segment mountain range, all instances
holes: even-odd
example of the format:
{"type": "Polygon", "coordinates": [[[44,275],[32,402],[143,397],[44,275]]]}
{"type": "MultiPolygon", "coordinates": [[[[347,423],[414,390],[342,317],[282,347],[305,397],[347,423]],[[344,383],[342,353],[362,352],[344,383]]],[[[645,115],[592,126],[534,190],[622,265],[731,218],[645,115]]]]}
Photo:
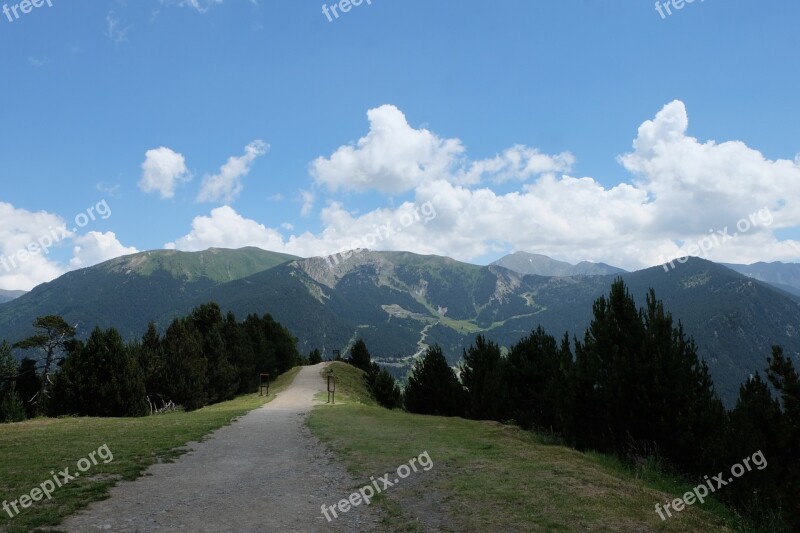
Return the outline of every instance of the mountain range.
{"type": "Polygon", "coordinates": [[[26,293],[24,291],[12,291],[4,290],[0,289],[0,304],[8,302],[13,300],[26,293]]]}
{"type": "Polygon", "coordinates": [[[583,261],[575,265],[565,262],[556,260],[544,255],[521,252],[516,252],[491,263],[520,273],[544,276],[559,276],[557,277],[588,275],[605,275],[626,273],[625,270],[602,263],[595,263],[587,261],[583,261]]]}
{"type": "Polygon", "coordinates": [[[437,256],[425,256],[404,252],[358,251],[336,263],[320,258],[304,259],[253,248],[235,250],[213,249],[201,252],[152,251],[119,258],[88,268],[71,272],[0,306],[0,338],[14,342],[32,333],[31,323],[39,315],[60,314],[78,329],[78,335],[85,338],[95,326],[117,328],[126,337],[141,336],[152,319],[162,331],[174,317],[187,314],[197,305],[212,300],[241,319],[250,313],[269,313],[297,336],[300,349],[306,353],[317,346],[329,357],[336,350],[346,351],[358,337],[363,338],[375,358],[401,377],[413,361],[430,344],[439,343],[453,365],[480,332],[507,348],[539,325],[558,338],[566,333],[581,338],[591,319],[593,300],[607,293],[614,278],[622,277],[640,307],[650,287],[697,342],[700,355],[707,361],[721,397],[729,406],[735,399],[740,384],[757,371],[763,372],[772,344],[779,344],[796,357],[800,350],[800,297],[721,265],[695,258],[669,271],[656,267],[629,273],[608,265],[589,263],[570,265],[530,254],[515,254],[484,267],[437,256]]]}
{"type": "Polygon", "coordinates": [[[800,296],[800,264],[792,263],[773,262],[773,263],[759,262],[751,265],[735,264],[723,264],[733,270],[747,276],[773,285],[795,295],[800,296]]]}

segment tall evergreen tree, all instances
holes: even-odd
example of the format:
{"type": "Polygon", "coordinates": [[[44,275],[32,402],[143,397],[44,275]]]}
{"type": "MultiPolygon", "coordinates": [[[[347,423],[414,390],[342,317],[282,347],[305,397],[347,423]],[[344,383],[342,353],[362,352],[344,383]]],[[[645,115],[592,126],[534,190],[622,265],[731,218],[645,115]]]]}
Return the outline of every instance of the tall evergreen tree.
{"type": "Polygon", "coordinates": [[[415,362],[410,375],[404,393],[404,400],[406,409],[413,413],[448,416],[460,416],[464,414],[464,394],[463,389],[454,371],[447,363],[440,346],[435,345],[427,349],[423,357],[415,362]]]}
{"type": "Polygon", "coordinates": [[[23,403],[16,389],[16,382],[18,369],[18,365],[12,355],[12,350],[10,345],[5,340],[0,345],[0,423],[5,422],[17,422],[23,420],[27,417],[23,403]]]}
{"type": "Polygon", "coordinates": [[[482,335],[478,335],[474,344],[464,351],[463,360],[460,366],[460,378],[465,390],[466,398],[466,415],[474,419],[489,419],[498,420],[506,417],[507,407],[507,386],[504,382],[505,374],[505,362],[502,357],[499,346],[482,335]]]}
{"type": "Polygon", "coordinates": [[[15,344],[15,348],[38,350],[42,352],[41,363],[42,375],[40,389],[36,397],[37,412],[43,415],[47,414],[50,386],[52,382],[51,377],[54,365],[63,361],[67,345],[74,338],[76,331],[62,317],[54,315],[38,316],[32,325],[37,330],[37,333],[15,344]]]}
{"type": "Polygon", "coordinates": [[[189,318],[190,322],[199,333],[202,340],[202,346],[203,356],[207,362],[209,386],[208,397],[209,404],[233,398],[239,386],[237,369],[232,365],[228,358],[228,354],[223,337],[223,328],[224,322],[220,308],[216,303],[208,303],[200,306],[194,310],[189,318]]]}
{"type": "Polygon", "coordinates": [[[78,346],[70,351],[57,378],[53,396],[60,400],[55,407],[55,414],[74,414],[92,416],[142,416],[148,412],[144,376],[138,361],[130,346],[125,343],[117,330],[112,328],[104,332],[96,327],[85,344],[78,346]]]}
{"type": "Polygon", "coordinates": [[[252,392],[256,390],[259,379],[256,368],[255,355],[245,325],[237,322],[233,313],[229,312],[225,318],[221,333],[228,355],[228,359],[234,367],[237,373],[238,393],[252,392]]]}
{"type": "Polygon", "coordinates": [[[370,354],[365,343],[362,339],[358,339],[350,350],[350,356],[348,360],[348,363],[368,373],[370,372],[372,363],[370,354]]]}
{"type": "Polygon", "coordinates": [[[576,362],[573,377],[575,400],[570,428],[577,446],[616,453],[623,457],[658,453],[686,471],[700,473],[717,465],[723,449],[724,409],[716,396],[707,366],[699,360],[694,342],[685,336],[681,325],[674,327],[671,315],[665,311],[652,290],[648,293],[646,309],[639,311],[621,279],[613,283],[608,300],[602,296],[595,303],[593,310],[594,318],[582,342],[576,343],[576,362]]]}
{"type": "Polygon", "coordinates": [[[163,345],[155,324],[151,321],[140,343],[135,350],[138,354],[138,358],[144,375],[146,392],[147,397],[158,407],[162,407],[166,399],[168,384],[168,373],[163,345]]]}
{"type": "Polygon", "coordinates": [[[322,356],[319,348],[315,348],[309,353],[308,360],[310,365],[314,365],[318,364],[322,362],[322,356]]]}
{"type": "MultiPolygon", "coordinates": [[[[773,397],[768,384],[757,374],[741,386],[735,408],[728,413],[728,426],[726,438],[726,455],[725,464],[731,465],[739,463],[742,459],[760,451],[769,462],[783,464],[786,459],[782,459],[786,445],[785,438],[785,424],[779,402],[773,397]]],[[[781,507],[782,468],[766,468],[762,470],[754,469],[735,483],[726,487],[721,496],[745,511],[749,517],[762,520],[772,511],[781,507]]]]}
{"type": "Polygon", "coordinates": [[[529,336],[521,340],[510,349],[507,362],[505,383],[511,407],[509,416],[514,419],[523,427],[528,428],[535,427],[557,433],[563,432],[568,416],[569,378],[572,368],[572,355],[567,341],[560,347],[555,339],[539,327],[529,336]]]}
{"type": "Polygon", "coordinates": [[[169,380],[168,395],[169,399],[189,410],[194,410],[206,405],[208,396],[208,385],[207,362],[203,356],[202,345],[202,339],[197,331],[192,328],[188,327],[185,319],[176,319],[167,330],[164,340],[164,346],[166,357],[169,380]]]}
{"type": "Polygon", "coordinates": [[[783,352],[783,348],[774,345],[772,356],[768,361],[768,379],[780,394],[784,419],[786,424],[782,441],[785,445],[778,463],[782,471],[783,480],[781,484],[783,490],[784,512],[787,522],[793,531],[800,531],[800,480],[800,377],[791,360],[783,352]]]}
{"type": "Polygon", "coordinates": [[[393,409],[402,406],[402,393],[393,376],[385,369],[380,369],[372,380],[370,387],[371,392],[376,400],[380,405],[389,409],[393,409]]]}

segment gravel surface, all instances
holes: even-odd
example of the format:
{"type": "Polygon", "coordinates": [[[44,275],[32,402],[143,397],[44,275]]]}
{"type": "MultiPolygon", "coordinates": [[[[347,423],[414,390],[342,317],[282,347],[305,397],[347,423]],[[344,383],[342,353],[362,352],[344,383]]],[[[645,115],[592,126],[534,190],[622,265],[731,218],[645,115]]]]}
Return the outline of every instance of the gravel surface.
{"type": "Polygon", "coordinates": [[[375,505],[356,507],[329,523],[321,514],[321,504],[332,505],[353,493],[357,483],[305,426],[305,420],[314,404],[314,395],[325,389],[321,371],[324,364],[302,368],[292,384],[273,401],[218,430],[201,443],[190,443],[190,451],[175,462],[150,466],[145,476],[131,482],[122,482],[110,490],[110,499],[94,503],[82,512],[66,520],[56,529],[79,532],[100,531],[145,531],[258,532],[380,531],[383,512],[375,505]]]}

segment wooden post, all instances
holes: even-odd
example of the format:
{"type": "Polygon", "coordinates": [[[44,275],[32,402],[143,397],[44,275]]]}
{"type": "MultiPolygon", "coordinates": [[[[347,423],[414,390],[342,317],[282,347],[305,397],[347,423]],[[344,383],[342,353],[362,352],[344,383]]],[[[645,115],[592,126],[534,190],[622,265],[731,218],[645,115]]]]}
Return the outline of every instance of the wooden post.
{"type": "Polygon", "coordinates": [[[263,396],[264,388],[266,388],[266,394],[269,395],[270,374],[266,374],[262,373],[260,376],[260,396],[263,396]]]}
{"type": "Polygon", "coordinates": [[[328,401],[325,403],[330,403],[335,406],[335,400],[336,378],[331,368],[327,376],[327,381],[328,401]]]}

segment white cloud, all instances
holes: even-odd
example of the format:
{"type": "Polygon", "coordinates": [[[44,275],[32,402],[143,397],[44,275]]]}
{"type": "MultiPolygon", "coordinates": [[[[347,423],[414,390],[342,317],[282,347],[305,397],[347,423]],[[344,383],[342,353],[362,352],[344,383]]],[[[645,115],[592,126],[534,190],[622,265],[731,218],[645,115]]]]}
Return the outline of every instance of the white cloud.
{"type": "Polygon", "coordinates": [[[443,139],[426,129],[414,129],[408,123],[404,114],[395,106],[386,105],[367,111],[371,131],[354,145],[341,146],[328,158],[318,157],[311,165],[311,173],[315,180],[332,191],[343,189],[359,191],[375,190],[391,194],[401,193],[433,181],[444,180],[464,184],[475,184],[487,178],[500,182],[510,180],[526,180],[541,174],[569,171],[575,158],[567,152],[551,156],[521,145],[513,146],[493,158],[471,162],[465,158],[465,147],[459,139],[443,139]]]}
{"type": "Polygon", "coordinates": [[[200,13],[204,13],[213,7],[224,3],[224,0],[180,0],[178,4],[181,7],[188,7],[194,9],[200,13]]]}
{"type": "Polygon", "coordinates": [[[166,147],[161,147],[149,150],[145,153],[146,159],[142,165],[143,173],[138,185],[144,193],[159,192],[162,198],[172,198],[177,187],[184,182],[191,180],[191,175],[186,166],[184,156],[166,147]]]}
{"type": "Polygon", "coordinates": [[[257,222],[243,217],[229,206],[223,206],[212,210],[210,216],[197,216],[192,223],[192,229],[190,233],[164,246],[170,249],[176,249],[186,251],[197,251],[204,250],[210,247],[231,248],[239,248],[249,246],[259,247],[264,249],[280,251],[283,247],[283,241],[280,233],[257,222]]]}
{"type": "MultiPolygon", "coordinates": [[[[708,259],[723,262],[745,262],[800,259],[800,242],[776,237],[775,230],[800,226],[800,159],[772,160],[741,142],[702,142],[688,135],[688,115],[682,101],[668,103],[653,119],[642,123],[630,154],[620,155],[623,179],[615,186],[605,186],[592,178],[566,175],[575,161],[571,154],[546,155],[525,146],[514,146],[489,159],[470,161],[459,139],[441,139],[426,129],[411,129],[400,110],[388,105],[369,111],[370,132],[355,145],[341,147],[329,158],[317,158],[310,167],[313,178],[331,190],[381,191],[387,193],[413,191],[416,206],[429,202],[436,208],[437,217],[426,224],[414,224],[393,235],[379,239],[369,248],[405,250],[446,255],[466,261],[514,250],[528,250],[575,262],[583,260],[602,261],[632,269],[654,265],[710,234],[728,227],[733,234],[736,222],[767,207],[771,220],[709,250],[708,259]],[[523,181],[517,190],[503,194],[493,191],[491,183],[523,181]]],[[[355,216],[337,201],[320,210],[321,230],[317,234],[306,233],[285,238],[279,232],[230,212],[244,228],[257,227],[256,237],[246,240],[251,244],[303,256],[323,255],[364,244],[364,237],[414,206],[407,202],[396,208],[379,208],[355,216]]],[[[237,240],[238,227],[230,228],[212,216],[197,218],[185,243],[202,250],[201,242],[224,243],[237,240]],[[214,227],[213,239],[203,239],[196,227],[201,218],[214,227]]]]}
{"type": "Polygon", "coordinates": [[[78,236],[70,230],[62,217],[45,211],[33,212],[15,207],[8,203],[0,202],[0,289],[13,290],[29,290],[42,283],[51,281],[72,269],[89,266],[118,256],[136,252],[135,248],[121,246],[113,232],[101,233],[93,231],[83,236],[78,236]],[[52,251],[73,244],[73,258],[66,267],[57,260],[52,251]]]}
{"type": "Polygon", "coordinates": [[[246,146],[244,155],[239,157],[230,157],[226,163],[221,167],[219,173],[211,176],[206,176],[203,180],[202,186],[198,196],[198,202],[212,202],[219,201],[231,204],[243,189],[241,179],[249,173],[256,159],[266,153],[269,147],[266,143],[257,139],[246,146]]]}
{"type": "Polygon", "coordinates": [[[310,191],[306,190],[300,190],[300,194],[303,204],[301,210],[301,216],[306,217],[312,212],[316,198],[314,194],[310,191]]]}
{"type": "MultiPolygon", "coordinates": [[[[319,212],[321,230],[293,235],[294,227],[286,222],[276,229],[243,216],[226,204],[194,219],[187,234],[165,247],[193,251],[216,247],[235,248],[250,246],[308,257],[325,255],[357,247],[446,255],[466,261],[514,250],[527,250],[574,262],[584,260],[603,261],[631,269],[652,266],[725,228],[737,237],[711,247],[707,256],[717,262],[745,262],[800,259],[800,241],[779,237],[776,231],[800,226],[800,157],[772,160],[741,142],[701,141],[689,135],[689,117],[682,102],[671,102],[640,127],[631,152],[619,157],[623,178],[618,185],[606,186],[589,177],[569,176],[574,157],[567,153],[550,156],[524,146],[513,146],[491,159],[470,161],[458,139],[442,140],[426,130],[411,129],[398,109],[387,106],[370,112],[371,131],[357,146],[340,148],[330,159],[317,159],[312,166],[317,182],[334,189],[398,191],[412,191],[413,200],[356,214],[341,203],[329,201],[319,212]],[[737,232],[736,223],[768,208],[769,220],[737,232]],[[491,187],[498,182],[520,183],[512,192],[499,193],[491,187]],[[430,205],[436,216],[424,221],[416,218],[422,205],[430,205]]],[[[12,268],[8,259],[65,223],[56,214],[30,212],[0,201],[0,288],[29,289],[66,271],[137,251],[121,244],[114,233],[63,234],[63,240],[71,240],[74,256],[66,268],[44,254],[31,254],[12,268]]],[[[164,147],[147,152],[140,188],[167,198],[190,177],[182,156],[164,147]]],[[[207,180],[209,197],[234,198],[241,190],[241,179],[267,147],[258,140],[247,147],[243,156],[230,158],[217,175],[207,180]]],[[[319,199],[313,190],[300,190],[301,213],[308,216],[319,199]]]]}
{"type": "MultiPolygon", "coordinates": [[[[206,13],[212,8],[223,4],[225,0],[160,0],[164,3],[177,5],[180,7],[187,7],[195,10],[200,13],[206,13]]],[[[258,4],[257,0],[249,0],[250,3],[257,6],[258,4]]]]}
{"type": "Polygon", "coordinates": [[[139,251],[134,247],[126,247],[121,244],[117,238],[114,232],[107,232],[103,233],[94,231],[90,231],[85,235],[72,238],[75,245],[73,249],[73,257],[68,265],[73,269],[89,267],[120,256],[133,254],[139,251]]]}
{"type": "Polygon", "coordinates": [[[120,20],[113,12],[109,12],[106,17],[106,24],[105,35],[112,40],[115,44],[119,44],[128,40],[127,35],[130,26],[124,27],[120,24],[120,20]]]}
{"type": "Polygon", "coordinates": [[[17,208],[8,203],[0,202],[0,289],[13,290],[28,290],[41,283],[51,280],[64,273],[65,269],[49,258],[42,247],[56,246],[58,241],[71,237],[72,233],[65,231],[63,218],[43,211],[33,212],[17,208]]]}
{"type": "Polygon", "coordinates": [[[461,142],[455,139],[442,139],[426,129],[413,129],[408,123],[403,113],[394,106],[385,105],[367,112],[371,131],[354,146],[342,146],[328,159],[320,157],[311,164],[311,172],[317,181],[334,191],[341,188],[359,191],[376,190],[387,193],[399,193],[413,188],[424,182],[442,178],[448,175],[454,163],[464,151],[461,142]]]}
{"type": "Polygon", "coordinates": [[[494,158],[476,161],[471,164],[468,170],[461,170],[453,181],[464,184],[473,184],[480,183],[485,177],[497,183],[513,180],[524,181],[537,176],[547,174],[561,173],[570,171],[575,161],[574,156],[567,152],[552,156],[543,154],[537,150],[520,145],[515,145],[494,158]]]}

